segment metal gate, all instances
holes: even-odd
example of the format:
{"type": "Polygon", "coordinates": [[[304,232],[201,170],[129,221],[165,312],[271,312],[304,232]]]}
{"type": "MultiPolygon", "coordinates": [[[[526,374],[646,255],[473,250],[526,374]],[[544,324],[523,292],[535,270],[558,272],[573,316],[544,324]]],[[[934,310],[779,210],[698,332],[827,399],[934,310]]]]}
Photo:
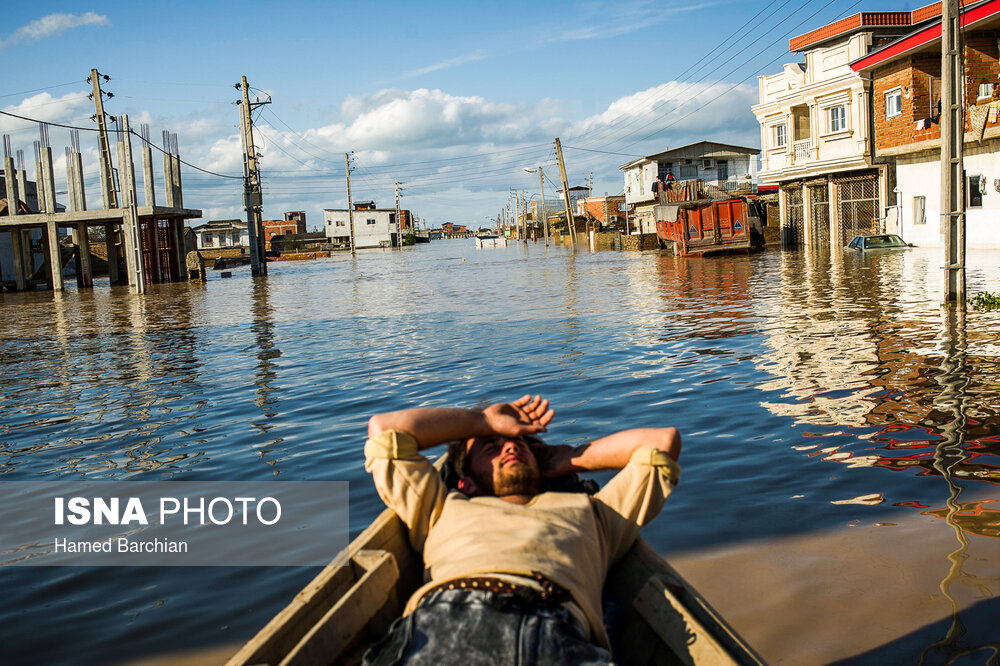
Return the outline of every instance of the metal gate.
{"type": "Polygon", "coordinates": [[[854,236],[879,233],[878,210],[878,174],[872,174],[842,179],[834,181],[837,197],[837,212],[839,219],[841,235],[841,245],[846,245],[854,236]]]}
{"type": "Polygon", "coordinates": [[[826,183],[818,185],[809,186],[811,236],[814,246],[829,247],[830,241],[830,222],[829,189],[826,183]]]}
{"type": "Polygon", "coordinates": [[[794,245],[802,245],[804,241],[804,216],[802,190],[800,184],[785,190],[786,212],[786,223],[782,231],[782,242],[783,246],[794,245]]]}

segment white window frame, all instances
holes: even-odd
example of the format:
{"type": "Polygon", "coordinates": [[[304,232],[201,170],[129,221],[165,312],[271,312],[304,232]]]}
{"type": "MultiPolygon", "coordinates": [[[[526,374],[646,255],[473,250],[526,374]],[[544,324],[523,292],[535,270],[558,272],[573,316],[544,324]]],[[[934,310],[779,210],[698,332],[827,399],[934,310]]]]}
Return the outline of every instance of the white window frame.
{"type": "Polygon", "coordinates": [[[900,86],[885,93],[885,110],[886,118],[890,118],[902,115],[902,90],[900,86]]]}
{"type": "Polygon", "coordinates": [[[986,99],[991,99],[993,94],[994,84],[988,82],[986,83],[980,83],[978,90],[978,97],[976,101],[986,99]]]}
{"type": "Polygon", "coordinates": [[[376,223],[376,219],[372,218],[366,218],[366,225],[375,225],[376,223]]]}
{"type": "Polygon", "coordinates": [[[848,130],[847,123],[846,104],[832,106],[827,109],[827,114],[828,132],[832,134],[848,130]]]}
{"type": "Polygon", "coordinates": [[[773,138],[775,147],[787,147],[787,127],[783,122],[782,124],[773,125],[773,138]]]}
{"type": "Polygon", "coordinates": [[[921,195],[913,196],[913,225],[926,225],[926,197],[921,195]]]}

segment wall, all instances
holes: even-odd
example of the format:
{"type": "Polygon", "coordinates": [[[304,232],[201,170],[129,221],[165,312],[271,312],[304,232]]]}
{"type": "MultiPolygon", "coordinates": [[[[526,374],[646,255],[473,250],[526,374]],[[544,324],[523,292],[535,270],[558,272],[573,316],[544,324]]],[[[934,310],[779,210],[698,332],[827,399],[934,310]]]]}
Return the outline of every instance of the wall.
{"type": "MultiPolygon", "coordinates": [[[[395,209],[391,210],[354,210],[355,246],[359,248],[377,247],[390,241],[390,234],[395,232],[395,228],[391,228],[390,221],[395,215],[395,209]],[[368,219],[375,219],[375,224],[367,224],[368,219]]],[[[345,210],[324,210],[326,236],[336,241],[349,242],[350,232],[349,212],[345,210]],[[336,225],[338,221],[343,223],[341,227],[336,225]]]]}
{"type": "MultiPolygon", "coordinates": [[[[905,240],[919,246],[942,247],[940,212],[940,163],[938,159],[908,160],[901,158],[897,163],[897,184],[902,193],[902,235],[905,240]],[[915,225],[913,214],[913,197],[920,194],[926,197],[924,225],[915,225]]],[[[985,175],[987,179],[987,189],[981,208],[968,208],[966,212],[966,244],[969,249],[1000,249],[1000,195],[994,183],[1000,179],[1000,164],[994,151],[1000,151],[1000,140],[989,141],[981,148],[966,147],[964,165],[967,175],[985,175]]]]}

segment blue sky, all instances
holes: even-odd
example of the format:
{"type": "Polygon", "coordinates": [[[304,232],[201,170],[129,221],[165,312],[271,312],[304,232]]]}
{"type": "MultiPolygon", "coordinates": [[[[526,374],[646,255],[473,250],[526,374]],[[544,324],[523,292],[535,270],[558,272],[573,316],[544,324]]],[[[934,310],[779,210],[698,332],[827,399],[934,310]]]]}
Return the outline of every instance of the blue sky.
{"type": "MultiPolygon", "coordinates": [[[[402,181],[403,203],[432,227],[447,221],[481,225],[508,203],[510,188],[525,188],[528,197],[538,195],[537,175],[522,172],[524,166],[544,165],[548,198],[558,180],[552,138],[561,137],[571,185],[582,185],[592,173],[595,194],[621,192],[623,180],[617,167],[632,157],[707,139],[759,147],[759,129],[749,109],[757,97],[756,74],[778,72],[782,63],[801,59],[786,52],[789,38],[859,11],[912,9],[926,3],[895,5],[879,1],[779,0],[756,2],[687,2],[343,3],[339,2],[233,3],[7,3],[0,38],[4,66],[0,110],[81,127],[94,127],[86,79],[92,66],[112,78],[104,87],[116,96],[105,104],[109,114],[128,113],[132,124],[149,123],[154,143],[165,129],[177,132],[182,159],[209,171],[230,175],[242,174],[235,85],[244,74],[260,96],[273,100],[255,118],[265,186],[265,218],[279,217],[284,210],[307,210],[310,228],[322,224],[322,209],[346,206],[343,152],[353,152],[353,198],[393,206],[393,181],[402,181]]],[[[185,206],[204,209],[206,219],[242,217],[239,180],[219,178],[184,167],[185,206]]],[[[0,116],[0,127],[26,155],[30,172],[37,126],[0,116]]],[[[96,140],[91,132],[81,133],[91,206],[96,205],[96,140]]],[[[50,132],[59,183],[68,131],[53,127],[50,132]]]]}

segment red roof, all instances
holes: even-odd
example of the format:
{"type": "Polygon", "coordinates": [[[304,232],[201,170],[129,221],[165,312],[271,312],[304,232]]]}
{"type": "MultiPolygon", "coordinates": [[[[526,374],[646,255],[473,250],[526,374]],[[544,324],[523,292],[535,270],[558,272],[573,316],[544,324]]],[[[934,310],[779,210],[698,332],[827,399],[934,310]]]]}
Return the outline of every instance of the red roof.
{"type": "MultiPolygon", "coordinates": [[[[913,33],[851,63],[852,69],[857,72],[867,71],[887,63],[895,58],[925,47],[938,41],[941,36],[941,23],[939,19],[935,24],[913,33]]],[[[989,0],[989,1],[966,10],[961,15],[961,26],[966,27],[990,18],[1000,15],[1000,0],[989,0]]],[[[933,5],[916,11],[930,10],[933,5]]]]}

